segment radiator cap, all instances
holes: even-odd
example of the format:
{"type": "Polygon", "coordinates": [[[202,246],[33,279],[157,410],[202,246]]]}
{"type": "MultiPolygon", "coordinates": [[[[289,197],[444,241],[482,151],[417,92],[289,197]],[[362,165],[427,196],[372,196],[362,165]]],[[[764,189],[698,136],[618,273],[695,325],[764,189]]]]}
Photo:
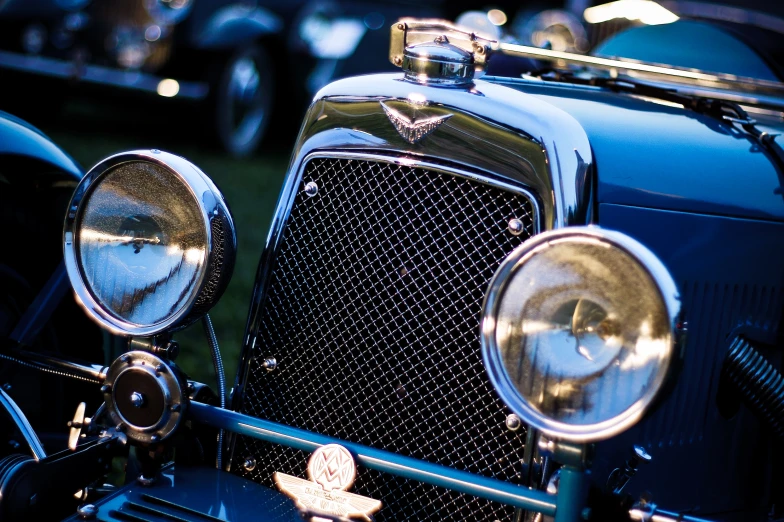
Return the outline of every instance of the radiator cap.
{"type": "Polygon", "coordinates": [[[471,83],[474,77],[474,60],[472,54],[454,45],[450,44],[446,36],[441,35],[435,38],[434,42],[428,42],[406,47],[402,66],[407,80],[425,84],[461,85],[471,83]]]}

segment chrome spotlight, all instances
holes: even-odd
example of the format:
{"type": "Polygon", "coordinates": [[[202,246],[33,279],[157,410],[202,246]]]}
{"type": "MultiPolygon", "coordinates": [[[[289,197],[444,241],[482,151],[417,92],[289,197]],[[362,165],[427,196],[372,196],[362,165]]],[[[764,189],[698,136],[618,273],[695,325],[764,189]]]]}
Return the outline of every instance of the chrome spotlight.
{"type": "Polygon", "coordinates": [[[527,241],[510,254],[495,273],[485,300],[481,328],[482,353],[490,378],[501,397],[514,412],[531,425],[556,438],[578,442],[605,439],[625,430],[641,418],[665,383],[676,358],[676,323],[681,306],[676,286],[665,267],[652,252],[627,235],[594,227],[575,227],[540,234],[527,241]]]}
{"type": "Polygon", "coordinates": [[[236,253],[236,235],[232,219],[222,195],[203,172],[183,158],[156,150],[127,152],[110,157],[98,164],[85,175],[72,197],[64,229],[64,252],[67,271],[79,301],[90,316],[107,329],[119,335],[148,336],[184,327],[203,316],[220,297],[231,277],[236,253]]]}

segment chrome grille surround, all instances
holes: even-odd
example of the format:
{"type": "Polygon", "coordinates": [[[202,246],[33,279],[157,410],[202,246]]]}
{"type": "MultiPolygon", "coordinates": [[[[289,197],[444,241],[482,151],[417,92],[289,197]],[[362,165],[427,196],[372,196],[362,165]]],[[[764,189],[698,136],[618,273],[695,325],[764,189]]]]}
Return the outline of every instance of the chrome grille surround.
{"type": "MultiPolygon", "coordinates": [[[[347,155],[357,158],[375,156],[377,160],[449,172],[463,181],[483,185],[490,181],[499,195],[510,190],[525,193],[536,216],[533,222],[537,229],[547,230],[571,224],[585,224],[591,217],[592,167],[593,161],[589,142],[580,124],[568,114],[541,100],[512,89],[481,80],[463,89],[445,89],[402,82],[399,74],[383,74],[341,80],[324,88],[317,96],[304,121],[258,271],[239,372],[233,393],[232,409],[259,416],[260,397],[250,397],[256,377],[266,378],[285,368],[285,363],[269,376],[258,369],[260,355],[274,355],[262,349],[258,337],[277,262],[276,256],[284,245],[290,212],[304,188],[303,167],[314,154],[334,158],[347,155]],[[381,102],[414,119],[452,114],[438,130],[416,144],[408,143],[398,134],[385,113],[381,102]]],[[[359,494],[371,495],[365,485],[384,483],[398,505],[383,507],[377,519],[425,518],[454,519],[507,519],[512,509],[422,484],[408,484],[403,478],[360,468],[356,490],[359,494]],[[397,494],[400,488],[417,487],[416,506],[404,511],[412,495],[397,494]]],[[[243,472],[242,463],[247,454],[256,455],[255,462],[267,461],[269,469],[303,475],[308,455],[245,437],[235,437],[230,444],[233,472],[267,483],[270,477],[258,467],[243,472]]],[[[495,476],[500,479],[509,478],[509,457],[503,455],[505,440],[495,463],[476,448],[466,449],[463,464],[472,472],[502,468],[495,476]]],[[[499,411],[489,424],[503,428],[505,412],[487,383],[482,367],[483,391],[499,411]]],[[[522,434],[501,430],[502,436],[514,440],[513,459],[523,454],[522,434]]],[[[471,438],[487,425],[455,424],[471,438]]],[[[479,307],[477,303],[474,332],[478,359],[479,307]]],[[[514,246],[530,235],[530,229],[516,236],[514,246]]],[[[453,363],[473,367],[446,351],[453,363]]],[[[316,186],[314,200],[324,196],[324,187],[316,186]]],[[[440,424],[449,427],[450,418],[446,413],[440,424]]],[[[507,251],[495,254],[497,264],[507,251]]],[[[345,280],[355,279],[358,274],[350,273],[345,280]]],[[[390,461],[386,464],[394,469],[397,463],[390,461]]],[[[282,320],[287,315],[276,309],[282,320]]],[[[521,228],[516,224],[511,229],[516,232],[521,228]]]]}
{"type": "MultiPolygon", "coordinates": [[[[499,479],[521,482],[525,431],[510,432],[504,422],[509,413],[489,383],[480,357],[478,329],[481,305],[488,282],[504,257],[537,230],[537,201],[524,189],[437,165],[379,156],[330,153],[310,156],[303,162],[304,168],[274,262],[260,316],[252,331],[255,358],[275,357],[279,368],[269,373],[259,363],[251,364],[241,412],[273,421],[499,479]],[[507,229],[510,219],[520,219],[525,229],[516,236],[507,229]],[[319,187],[313,197],[304,188],[314,183],[319,187]]],[[[512,519],[512,508],[364,469],[357,478],[356,491],[385,502],[377,520],[437,520],[447,516],[457,519],[512,519]]],[[[307,454],[240,437],[234,449],[234,471],[271,486],[274,470],[303,477],[307,454]],[[240,464],[250,455],[260,464],[247,472],[240,464]]]]}

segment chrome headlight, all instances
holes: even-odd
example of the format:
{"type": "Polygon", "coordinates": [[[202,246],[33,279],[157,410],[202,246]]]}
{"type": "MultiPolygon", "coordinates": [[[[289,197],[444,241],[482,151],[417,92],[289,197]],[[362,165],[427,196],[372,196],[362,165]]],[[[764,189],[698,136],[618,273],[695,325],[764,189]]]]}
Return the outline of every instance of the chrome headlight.
{"type": "Polygon", "coordinates": [[[675,355],[675,328],[680,305],[677,289],[666,268],[647,248],[626,235],[593,227],[576,227],[540,234],[527,241],[510,254],[495,274],[485,300],[481,327],[482,353],[490,378],[501,397],[514,412],[531,425],[554,437],[574,441],[591,441],[607,438],[625,430],[641,418],[665,383],[675,355]]]}
{"type": "Polygon", "coordinates": [[[206,175],[187,160],[164,152],[154,150],[123,153],[104,160],[88,172],[78,186],[70,203],[64,231],[64,254],[68,274],[79,300],[90,316],[115,334],[145,336],[183,327],[198,319],[217,301],[231,277],[236,251],[236,237],[232,220],[222,195],[206,175]]]}

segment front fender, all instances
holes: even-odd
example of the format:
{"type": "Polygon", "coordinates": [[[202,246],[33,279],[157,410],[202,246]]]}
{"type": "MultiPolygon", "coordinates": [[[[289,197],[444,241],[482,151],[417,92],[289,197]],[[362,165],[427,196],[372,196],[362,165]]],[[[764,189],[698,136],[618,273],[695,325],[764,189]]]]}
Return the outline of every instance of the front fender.
{"type": "MultiPolygon", "coordinates": [[[[11,174],[4,171],[4,167],[9,163],[37,164],[48,168],[37,168],[31,171],[35,176],[49,176],[62,179],[63,177],[77,181],[83,177],[83,171],[76,161],[56,145],[39,130],[23,120],[4,112],[0,111],[0,174],[11,174]]],[[[18,175],[22,175],[25,170],[14,169],[18,175]]]]}
{"type": "Polygon", "coordinates": [[[234,47],[242,43],[255,40],[265,35],[278,34],[282,31],[283,25],[282,19],[270,10],[260,7],[250,8],[236,3],[217,10],[194,34],[192,43],[195,47],[203,49],[226,49],[234,47]]]}

